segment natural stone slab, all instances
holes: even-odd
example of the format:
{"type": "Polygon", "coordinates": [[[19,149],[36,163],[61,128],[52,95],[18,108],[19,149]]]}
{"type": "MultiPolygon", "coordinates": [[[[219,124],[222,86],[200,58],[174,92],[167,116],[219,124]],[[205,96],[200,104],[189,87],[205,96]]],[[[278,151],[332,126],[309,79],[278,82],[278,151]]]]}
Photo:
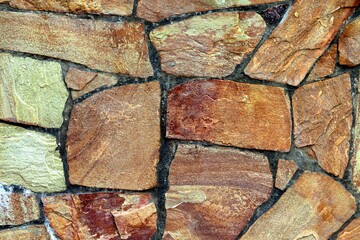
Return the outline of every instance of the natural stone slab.
{"type": "Polygon", "coordinates": [[[77,194],[73,195],[69,194],[43,197],[42,200],[44,207],[45,214],[57,236],[64,240],[81,239],[137,239],[138,234],[145,234],[148,236],[156,230],[156,210],[150,194],[138,194],[134,195],[110,192],[105,193],[77,194]],[[154,211],[150,215],[149,209],[154,211]],[[117,230],[116,223],[121,230],[117,230]],[[136,210],[137,214],[133,214],[136,210]]]}
{"type": "Polygon", "coordinates": [[[152,75],[153,71],[149,60],[149,56],[144,29],[144,24],[139,22],[110,22],[98,20],[78,19],[66,16],[62,16],[51,14],[41,14],[17,12],[0,12],[0,19],[0,49],[10,50],[42,55],[74,62],[85,65],[91,68],[115,73],[128,74],[135,77],[147,77],[152,75]]]}
{"type": "Polygon", "coordinates": [[[355,97],[355,107],[354,105],[355,113],[355,118],[354,139],[354,152],[351,161],[351,166],[352,170],[351,175],[352,181],[358,192],[359,191],[360,193],[360,99],[358,93],[355,97]]]}
{"type": "Polygon", "coordinates": [[[291,143],[291,120],[289,106],[289,99],[282,88],[268,86],[240,83],[224,80],[200,80],[196,81],[191,81],[171,89],[168,94],[166,133],[167,137],[180,139],[205,141],[222,145],[229,145],[244,148],[249,148],[279,151],[289,151],[291,143]]]}
{"type": "Polygon", "coordinates": [[[324,53],[324,54],[315,65],[313,69],[310,73],[308,79],[307,77],[307,81],[313,81],[319,79],[319,78],[323,78],[334,73],[335,68],[336,64],[337,54],[337,44],[334,44],[329,50],[324,53]]]}
{"type": "Polygon", "coordinates": [[[58,62],[42,61],[26,57],[17,57],[7,53],[0,53],[0,119],[13,122],[17,122],[51,128],[60,128],[64,120],[62,114],[68,97],[68,93],[65,85],[62,79],[62,71],[61,66],[58,62]]]}
{"type": "Polygon", "coordinates": [[[169,177],[170,189],[166,194],[167,219],[164,239],[207,239],[211,240],[220,239],[235,239],[249,220],[258,206],[259,206],[269,198],[273,188],[273,183],[268,161],[265,156],[240,150],[217,147],[204,147],[197,145],[188,145],[180,144],[178,148],[174,159],[171,164],[169,177]]]}
{"type": "Polygon", "coordinates": [[[29,226],[14,228],[9,229],[0,231],[0,240],[8,240],[12,239],[21,240],[50,240],[50,237],[44,225],[29,225],[29,226]]]}
{"type": "Polygon", "coordinates": [[[359,53],[360,49],[360,17],[356,18],[356,19],[346,26],[339,39],[339,62],[340,64],[352,67],[357,65],[360,64],[360,57],[358,53],[359,53]]]}
{"type": "Polygon", "coordinates": [[[126,85],[102,91],[74,106],[72,110],[67,136],[67,151],[70,183],[92,187],[138,190],[150,189],[157,185],[156,167],[159,159],[160,139],[160,87],[158,81],[149,83],[126,85]]]}
{"type": "Polygon", "coordinates": [[[116,84],[118,80],[115,76],[108,74],[83,71],[74,68],[70,68],[67,73],[65,79],[67,86],[71,89],[72,99],[76,99],[87,93],[91,92],[96,89],[101,87],[110,86],[116,84]]]}
{"type": "Polygon", "coordinates": [[[326,240],[335,232],[355,213],[356,205],[354,197],[340,184],[325,174],[305,172],[299,178],[282,196],[273,207],[260,217],[249,229],[240,240],[264,240],[275,239],[279,240],[296,239],[313,239],[326,240]]]}
{"type": "Polygon", "coordinates": [[[352,118],[352,102],[350,77],[347,73],[343,75],[330,79],[305,85],[295,90],[293,97],[294,127],[294,137],[296,147],[302,148],[312,157],[318,160],[319,165],[326,171],[341,178],[343,177],[348,163],[349,144],[351,132],[352,118]]]}
{"type": "Polygon", "coordinates": [[[223,77],[231,74],[237,65],[252,52],[261,39],[264,33],[266,25],[261,16],[254,12],[221,12],[198,16],[179,22],[157,28],[150,33],[150,38],[161,58],[161,69],[167,73],[179,76],[200,76],[223,77]]]}
{"type": "Polygon", "coordinates": [[[8,185],[19,185],[36,192],[48,192],[61,191],[66,189],[63,165],[57,145],[55,136],[48,134],[29,130],[19,127],[6,124],[0,123],[0,181],[8,185]]]}
{"type": "Polygon", "coordinates": [[[360,218],[355,218],[357,219],[352,220],[349,225],[345,227],[345,229],[341,231],[336,239],[339,240],[355,240],[360,238],[360,218]]]}
{"type": "Polygon", "coordinates": [[[137,16],[145,19],[152,22],[156,22],[173,15],[178,15],[184,13],[188,13],[204,11],[235,7],[252,5],[269,3],[276,2],[280,2],[280,0],[239,0],[225,1],[193,0],[180,0],[174,1],[170,0],[140,0],[138,4],[137,11],[137,16]]]}
{"type": "Polygon", "coordinates": [[[284,83],[291,85],[296,86],[303,80],[317,59],[322,55],[345,21],[359,4],[359,0],[331,0],[327,1],[309,0],[296,0],[288,12],[285,18],[277,27],[270,36],[258,50],[245,69],[245,73],[253,78],[284,83]]]}
{"type": "Polygon", "coordinates": [[[291,179],[295,173],[298,169],[298,167],[296,163],[292,160],[286,160],[280,159],[278,162],[275,185],[278,189],[284,190],[291,179]]]}

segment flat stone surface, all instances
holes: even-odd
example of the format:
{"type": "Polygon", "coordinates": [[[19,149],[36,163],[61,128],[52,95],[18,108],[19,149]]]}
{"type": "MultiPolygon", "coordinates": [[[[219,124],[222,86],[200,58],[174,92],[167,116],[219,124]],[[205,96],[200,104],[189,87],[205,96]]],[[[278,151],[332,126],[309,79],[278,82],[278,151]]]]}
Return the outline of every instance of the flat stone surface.
{"type": "Polygon", "coordinates": [[[284,190],[291,179],[295,173],[298,169],[297,163],[292,160],[286,160],[280,159],[278,162],[276,177],[275,186],[276,187],[279,189],[284,190]]]}
{"type": "Polygon", "coordinates": [[[8,240],[12,239],[21,240],[50,240],[50,237],[44,225],[29,225],[29,226],[14,228],[9,229],[0,231],[0,240],[8,240]]]}
{"type": "Polygon", "coordinates": [[[352,220],[349,225],[346,226],[344,230],[341,231],[336,239],[339,240],[353,240],[360,239],[360,218],[355,218],[357,219],[352,220]]]}
{"type": "Polygon", "coordinates": [[[258,206],[259,206],[269,198],[273,188],[273,182],[267,158],[263,155],[221,147],[204,147],[197,145],[191,145],[179,144],[175,157],[171,164],[169,178],[170,188],[166,195],[167,218],[164,239],[207,239],[212,240],[225,239],[235,239],[249,220],[258,206]]]}
{"type": "Polygon", "coordinates": [[[62,71],[61,66],[58,62],[42,61],[26,57],[17,57],[7,53],[0,53],[0,119],[13,122],[17,122],[49,128],[60,128],[64,120],[62,114],[68,97],[68,93],[65,85],[62,79],[62,71]]]}
{"type": "Polygon", "coordinates": [[[360,64],[360,57],[358,53],[360,50],[360,17],[357,17],[357,18],[346,26],[339,39],[339,62],[340,64],[352,67],[357,65],[360,64]]]}
{"type": "Polygon", "coordinates": [[[156,230],[156,211],[150,194],[126,194],[110,192],[104,193],[78,194],[73,195],[67,194],[52,196],[42,197],[45,214],[57,236],[64,240],[80,240],[85,239],[89,240],[102,239],[116,240],[121,239],[131,239],[135,240],[141,238],[136,238],[137,234],[149,234],[156,230]],[[148,213],[149,208],[155,212],[148,213]],[[138,214],[132,214],[137,210],[138,214]],[[131,215],[131,219],[126,217],[131,215]]]}
{"type": "Polygon", "coordinates": [[[0,182],[10,185],[12,184],[19,185],[36,192],[49,192],[62,191],[66,189],[63,165],[57,145],[55,136],[48,134],[25,129],[23,128],[2,123],[0,123],[0,182]]]}
{"type": "Polygon", "coordinates": [[[272,239],[281,240],[296,239],[301,240],[305,239],[309,240],[311,239],[326,240],[335,232],[355,213],[356,205],[354,197],[340,184],[325,174],[305,172],[299,178],[281,197],[274,206],[259,218],[240,239],[243,240],[267,240],[272,239]]]}
{"type": "Polygon", "coordinates": [[[322,55],[345,21],[359,4],[360,0],[331,0],[327,1],[309,0],[296,0],[284,19],[276,28],[265,42],[258,50],[245,69],[245,73],[252,78],[289,84],[290,85],[297,86],[305,77],[317,59],[322,55]]]}
{"type": "Polygon", "coordinates": [[[234,82],[226,80],[200,80],[196,81],[191,81],[171,89],[168,94],[167,111],[166,136],[170,138],[205,141],[221,145],[229,145],[244,148],[248,148],[279,151],[289,151],[291,143],[291,120],[289,106],[289,99],[282,88],[267,86],[234,82]]]}
{"type": "Polygon", "coordinates": [[[153,72],[152,67],[149,61],[149,55],[144,30],[144,24],[139,22],[112,22],[74,18],[67,16],[63,16],[51,14],[38,14],[26,12],[2,12],[0,14],[0,49],[17,51],[41,55],[65,60],[85,65],[90,68],[111,72],[125,74],[135,77],[145,77],[152,76],[153,72]]]}
{"type": "Polygon", "coordinates": [[[337,77],[323,81],[304,85],[296,90],[293,96],[294,132],[295,146],[304,149],[312,158],[317,159],[319,164],[324,170],[341,178],[343,177],[348,163],[349,144],[351,131],[352,119],[352,109],[351,86],[349,74],[344,74],[337,77]]]}
{"type": "Polygon", "coordinates": [[[150,33],[150,38],[160,56],[162,70],[169,74],[180,76],[200,76],[223,77],[231,74],[242,60],[250,54],[259,42],[264,34],[266,25],[261,16],[254,12],[221,12],[196,16],[189,19],[157,28],[150,33]]]}
{"type": "Polygon", "coordinates": [[[115,76],[109,74],[84,71],[74,68],[70,68],[67,73],[65,79],[67,86],[71,89],[72,99],[76,99],[87,93],[91,92],[98,88],[102,87],[109,86],[116,84],[118,80],[115,76]]]}
{"type": "Polygon", "coordinates": [[[150,189],[157,185],[156,167],[159,159],[160,139],[160,87],[158,82],[140,84],[134,84],[117,87],[97,93],[73,107],[67,134],[67,157],[69,168],[69,179],[72,184],[82,185],[91,187],[139,190],[150,189]]]}
{"type": "Polygon", "coordinates": [[[235,7],[252,5],[269,3],[276,2],[280,2],[280,0],[242,0],[222,1],[214,0],[216,1],[202,0],[176,0],[178,1],[170,0],[140,0],[138,4],[137,11],[137,16],[145,19],[152,22],[156,22],[173,15],[178,15],[184,13],[188,13],[204,11],[235,7]]]}
{"type": "Polygon", "coordinates": [[[317,80],[321,78],[323,78],[334,73],[335,68],[337,59],[337,44],[334,44],[333,46],[324,53],[315,65],[313,69],[310,73],[308,79],[307,77],[307,81],[312,81],[317,80]]]}

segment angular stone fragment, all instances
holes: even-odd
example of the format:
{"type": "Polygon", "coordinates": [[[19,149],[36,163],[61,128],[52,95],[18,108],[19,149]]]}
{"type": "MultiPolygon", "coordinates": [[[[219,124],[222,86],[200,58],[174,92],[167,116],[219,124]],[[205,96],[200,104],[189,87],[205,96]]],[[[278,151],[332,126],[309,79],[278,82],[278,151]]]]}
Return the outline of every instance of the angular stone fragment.
{"type": "Polygon", "coordinates": [[[102,91],[74,106],[71,115],[67,136],[67,151],[70,183],[92,187],[140,190],[149,189],[156,186],[157,182],[156,171],[156,166],[159,158],[160,140],[160,87],[158,82],[127,85],[102,91]]]}
{"type": "Polygon", "coordinates": [[[326,240],[335,232],[355,213],[356,205],[354,197],[340,184],[325,174],[305,172],[299,178],[282,196],[275,204],[275,205],[258,219],[240,239],[243,240],[265,240],[274,239],[279,240],[298,239],[296,240],[311,239],[326,240]]]}
{"type": "Polygon", "coordinates": [[[144,24],[139,22],[110,22],[98,20],[77,19],[66,16],[62,16],[50,14],[41,14],[14,12],[0,12],[0,49],[10,50],[42,55],[74,62],[88,66],[90,68],[117,73],[128,74],[135,77],[146,77],[151,76],[153,72],[149,59],[149,55],[144,30],[144,24]]]}
{"type": "Polygon", "coordinates": [[[166,133],[167,137],[180,139],[206,141],[217,144],[235,146],[243,148],[248,148],[281,151],[289,151],[291,143],[291,120],[289,108],[289,99],[282,88],[250,84],[240,83],[224,80],[200,80],[196,81],[191,81],[171,89],[168,95],[166,133]]]}
{"type": "Polygon", "coordinates": [[[76,99],[87,93],[88,93],[100,87],[109,86],[114,85],[119,80],[115,76],[108,74],[83,71],[74,68],[70,68],[66,76],[65,80],[68,87],[72,90],[71,94],[73,99],[76,99]]]}
{"type": "Polygon", "coordinates": [[[272,191],[273,183],[268,161],[264,155],[220,147],[204,147],[196,145],[186,145],[180,144],[178,148],[174,159],[171,165],[169,177],[170,189],[166,195],[167,218],[164,239],[205,239],[212,240],[225,239],[235,239],[252,215],[258,206],[268,199],[272,191]]]}
{"type": "Polygon", "coordinates": [[[326,171],[341,178],[343,177],[348,163],[349,144],[351,131],[352,119],[352,109],[351,86],[349,74],[343,74],[343,75],[330,79],[305,85],[297,89],[293,96],[294,130],[295,145],[299,148],[303,148],[310,156],[318,160],[319,165],[326,171]]]}
{"type": "Polygon", "coordinates": [[[359,53],[360,49],[360,17],[357,17],[357,18],[346,26],[339,39],[339,62],[340,64],[352,67],[357,65],[360,64],[360,57],[359,53]]]}
{"type": "Polygon", "coordinates": [[[233,7],[246,6],[252,5],[269,3],[276,2],[280,2],[280,0],[240,0],[224,1],[195,0],[179,0],[175,1],[169,0],[140,0],[138,4],[137,11],[137,16],[145,19],[152,22],[156,22],[168,17],[184,13],[188,13],[204,11],[220,9],[233,7]]]}
{"type": "Polygon", "coordinates": [[[339,240],[353,240],[360,239],[360,218],[355,218],[357,219],[352,220],[350,224],[348,226],[347,225],[343,231],[341,231],[336,239],[339,240]]]}
{"type": "Polygon", "coordinates": [[[285,14],[288,6],[287,4],[281,4],[264,10],[260,12],[261,15],[268,24],[272,25],[276,23],[282,19],[284,14],[285,14]]]}
{"type": "Polygon", "coordinates": [[[157,28],[150,33],[150,39],[158,51],[161,59],[161,69],[167,73],[179,76],[204,76],[221,77],[229,75],[234,71],[236,65],[240,64],[243,59],[249,55],[260,41],[264,33],[266,25],[261,16],[254,12],[221,12],[198,16],[179,22],[157,28]]]}
{"type": "Polygon", "coordinates": [[[101,239],[143,239],[135,237],[140,233],[150,237],[145,239],[149,239],[156,229],[156,210],[150,194],[138,194],[134,195],[117,193],[112,192],[108,193],[103,193],[80,194],[74,195],[66,194],[62,195],[42,197],[45,214],[57,236],[64,240],[101,239]]]}
{"type": "Polygon", "coordinates": [[[354,141],[354,152],[351,161],[352,172],[351,175],[352,181],[354,185],[360,193],[360,99],[358,94],[357,93],[355,100],[355,107],[354,105],[356,118],[355,120],[354,141]]]}
{"type": "Polygon", "coordinates": [[[334,73],[336,63],[337,53],[337,44],[334,44],[329,50],[324,53],[324,54],[315,65],[313,69],[310,73],[308,79],[307,77],[307,81],[312,81],[325,77],[334,73]]]}
{"type": "Polygon", "coordinates": [[[48,192],[61,191],[66,189],[63,165],[58,149],[55,136],[48,134],[25,129],[20,127],[0,123],[0,182],[10,185],[12,184],[19,185],[36,192],[48,192]]]}
{"type": "Polygon", "coordinates": [[[0,231],[0,240],[10,240],[14,239],[19,240],[50,240],[50,237],[44,225],[29,225],[29,226],[13,228],[5,230],[0,231]]]}
{"type": "Polygon", "coordinates": [[[291,85],[296,86],[303,80],[317,59],[322,55],[345,21],[359,4],[360,0],[331,0],[327,1],[309,0],[296,0],[288,12],[285,18],[277,27],[253,57],[245,69],[245,73],[253,78],[284,83],[291,85]]]}
{"type": "Polygon", "coordinates": [[[0,119],[13,122],[18,122],[27,124],[36,125],[48,128],[60,128],[64,120],[62,114],[68,97],[68,93],[65,85],[62,79],[62,71],[61,66],[58,62],[42,61],[26,57],[17,57],[7,53],[0,53],[0,119]]]}
{"type": "Polygon", "coordinates": [[[298,169],[298,167],[296,163],[292,160],[284,160],[280,159],[278,163],[277,171],[276,176],[275,186],[279,189],[284,190],[291,179],[295,173],[298,169]]]}

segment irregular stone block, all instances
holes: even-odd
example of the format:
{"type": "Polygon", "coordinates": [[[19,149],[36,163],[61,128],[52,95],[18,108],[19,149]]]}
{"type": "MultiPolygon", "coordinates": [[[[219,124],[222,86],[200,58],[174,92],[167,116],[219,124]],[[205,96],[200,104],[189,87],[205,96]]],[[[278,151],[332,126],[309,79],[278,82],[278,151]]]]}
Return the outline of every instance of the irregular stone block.
{"type": "Polygon", "coordinates": [[[348,74],[343,75],[330,79],[305,85],[295,90],[293,97],[294,127],[294,137],[296,147],[302,148],[312,157],[318,160],[319,165],[326,171],[341,178],[343,177],[348,163],[349,144],[351,131],[352,119],[352,103],[350,78],[348,74]]]}
{"type": "Polygon", "coordinates": [[[234,82],[225,80],[200,80],[196,81],[191,81],[171,89],[168,94],[166,133],[167,137],[180,139],[205,141],[222,145],[229,145],[238,147],[279,151],[289,151],[291,143],[291,120],[289,106],[289,99],[282,88],[234,82]]]}
{"type": "Polygon", "coordinates": [[[56,138],[50,134],[42,133],[6,124],[0,123],[0,181],[8,185],[19,185],[36,192],[49,192],[62,191],[66,189],[63,165],[59,152],[57,148],[56,138]]]}
{"type": "Polygon", "coordinates": [[[309,0],[296,0],[283,20],[259,49],[249,63],[244,72],[252,78],[283,83],[296,86],[303,80],[317,59],[322,55],[341,27],[346,19],[350,16],[354,9],[360,2],[359,0],[331,0],[327,1],[309,0]]]}
{"type": "Polygon", "coordinates": [[[1,230],[0,233],[0,240],[8,240],[12,239],[21,240],[50,240],[50,237],[44,225],[28,225],[28,226],[13,228],[5,230],[1,230]]]}
{"type": "Polygon", "coordinates": [[[240,239],[243,240],[265,240],[274,239],[278,240],[299,239],[311,239],[326,240],[335,232],[355,213],[356,205],[354,197],[340,184],[325,174],[305,172],[299,178],[282,196],[275,204],[275,205],[258,219],[240,239]]]}
{"type": "Polygon", "coordinates": [[[42,61],[26,57],[17,57],[7,53],[0,53],[0,119],[13,122],[17,122],[39,126],[47,128],[60,128],[64,120],[62,114],[68,97],[68,93],[65,85],[62,79],[62,71],[61,66],[58,62],[42,61]]]}
{"type": "Polygon", "coordinates": [[[237,65],[252,52],[261,39],[264,33],[266,25],[261,16],[254,12],[221,12],[198,16],[179,22],[157,28],[150,33],[150,38],[160,56],[162,70],[167,73],[179,76],[202,76],[223,77],[231,74],[237,65]]]}
{"type": "Polygon", "coordinates": [[[126,85],[102,91],[74,106],[72,110],[67,136],[67,151],[70,183],[92,187],[138,190],[150,189],[157,185],[156,167],[159,159],[160,139],[160,87],[158,82],[149,82],[151,83],[126,85]]]}
{"type": "Polygon", "coordinates": [[[357,219],[352,220],[350,224],[349,225],[345,227],[345,229],[341,231],[336,239],[339,240],[355,240],[360,238],[360,218],[355,218],[357,219]]]}
{"type": "Polygon", "coordinates": [[[136,77],[147,77],[152,76],[153,72],[149,59],[148,48],[144,31],[144,24],[139,22],[110,22],[98,20],[78,19],[66,16],[62,16],[51,14],[38,14],[26,12],[0,12],[0,19],[0,49],[10,50],[42,55],[65,60],[85,65],[91,68],[105,71],[130,75],[136,77]]]}
{"type": "Polygon", "coordinates": [[[269,198],[273,188],[273,183],[268,161],[264,155],[220,147],[204,147],[197,145],[188,145],[180,144],[178,148],[174,159],[171,164],[169,177],[170,189],[166,194],[166,201],[167,215],[164,239],[207,239],[212,240],[225,239],[235,239],[249,220],[258,206],[259,206],[269,198]]]}
{"type": "Polygon", "coordinates": [[[334,44],[329,50],[324,53],[315,65],[313,69],[310,73],[308,79],[307,77],[307,81],[312,81],[316,80],[320,78],[323,78],[334,73],[336,63],[337,55],[337,44],[334,44]]]}
{"type": "Polygon", "coordinates": [[[340,64],[352,67],[357,65],[360,64],[360,57],[358,53],[359,53],[360,49],[360,16],[346,26],[339,39],[339,62],[340,64]]]}
{"type": "Polygon", "coordinates": [[[278,189],[284,190],[291,179],[295,173],[298,169],[298,167],[296,163],[292,160],[284,160],[280,159],[278,162],[275,185],[278,189]]]}

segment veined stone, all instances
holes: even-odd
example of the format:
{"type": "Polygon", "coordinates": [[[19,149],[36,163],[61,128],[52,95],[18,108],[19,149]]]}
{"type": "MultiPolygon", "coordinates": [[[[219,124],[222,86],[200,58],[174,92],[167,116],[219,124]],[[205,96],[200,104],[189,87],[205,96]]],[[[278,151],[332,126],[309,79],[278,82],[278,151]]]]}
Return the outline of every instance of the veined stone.
{"type": "Polygon", "coordinates": [[[360,17],[357,17],[357,18],[346,26],[339,39],[339,62],[340,64],[352,67],[357,65],[360,64],[360,57],[358,53],[359,53],[360,49],[360,17]]]}
{"type": "Polygon", "coordinates": [[[308,78],[307,77],[307,81],[312,81],[325,77],[334,73],[336,63],[337,55],[337,49],[338,45],[334,44],[329,50],[324,53],[315,65],[308,78]]]}
{"type": "Polygon", "coordinates": [[[280,159],[278,162],[276,177],[275,186],[279,189],[284,190],[291,179],[295,173],[298,169],[298,167],[296,163],[292,160],[286,160],[280,159]]]}
{"type": "Polygon", "coordinates": [[[0,240],[10,240],[14,239],[19,240],[50,240],[50,237],[44,225],[28,225],[28,226],[13,228],[5,230],[1,230],[0,233],[0,240]]]}
{"type": "Polygon", "coordinates": [[[355,218],[357,219],[352,220],[349,225],[345,227],[345,229],[341,231],[336,239],[337,240],[353,240],[360,239],[360,218],[355,218]]]}

